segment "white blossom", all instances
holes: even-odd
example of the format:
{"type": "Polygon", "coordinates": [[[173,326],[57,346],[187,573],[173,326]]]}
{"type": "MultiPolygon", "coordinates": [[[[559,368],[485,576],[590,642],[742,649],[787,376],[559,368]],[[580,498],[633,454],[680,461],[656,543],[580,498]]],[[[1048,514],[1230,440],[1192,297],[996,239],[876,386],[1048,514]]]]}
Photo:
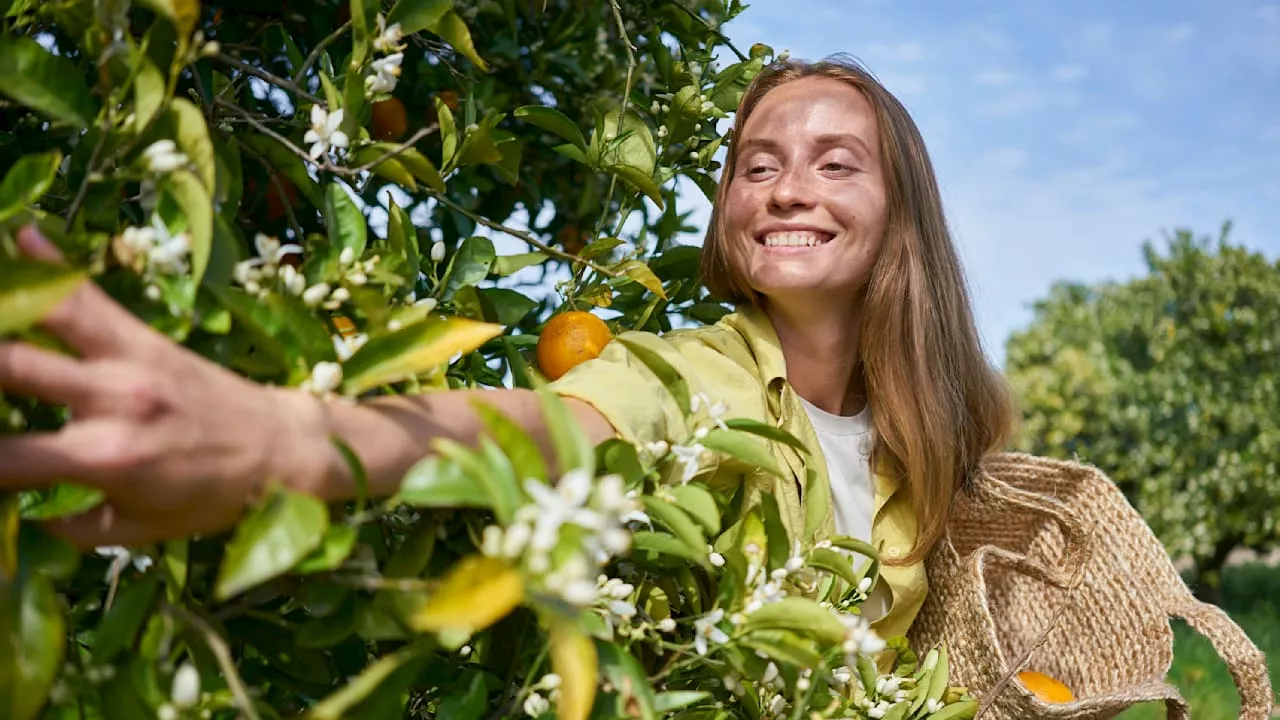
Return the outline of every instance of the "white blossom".
{"type": "Polygon", "coordinates": [[[682,467],[681,483],[685,484],[698,474],[700,458],[706,449],[699,442],[688,446],[680,445],[671,445],[670,450],[671,454],[675,455],[677,461],[682,467]]]}
{"type": "Polygon", "coordinates": [[[174,705],[179,708],[190,708],[195,706],[199,699],[201,683],[199,674],[195,667],[189,662],[184,662],[175,672],[172,683],[171,698],[174,705]]]}
{"type": "Polygon", "coordinates": [[[537,686],[550,690],[556,689],[560,687],[562,682],[561,677],[555,673],[548,673],[538,682],[537,686]]]}
{"type": "Polygon", "coordinates": [[[713,551],[709,553],[709,562],[715,567],[723,567],[726,561],[722,554],[713,551]]]}
{"type": "Polygon", "coordinates": [[[368,335],[363,333],[357,333],[348,336],[338,335],[332,336],[333,347],[340,362],[345,362],[360,349],[368,340],[368,335]]]}
{"type": "Polygon", "coordinates": [[[186,155],[178,151],[175,142],[169,139],[163,139],[151,144],[143,153],[143,157],[146,162],[148,172],[154,175],[165,175],[188,164],[189,160],[186,155]]]}
{"type": "Polygon", "coordinates": [[[330,286],[324,282],[320,282],[306,289],[301,296],[304,303],[309,307],[315,307],[319,305],[329,296],[330,290],[330,286]]]}
{"type": "Polygon", "coordinates": [[[656,626],[659,631],[666,633],[670,633],[676,631],[676,623],[674,619],[670,617],[665,617],[657,622],[656,626]]]}
{"type": "Polygon", "coordinates": [[[414,302],[412,306],[419,308],[423,308],[425,313],[429,313],[433,311],[437,305],[436,299],[428,297],[414,302]]]}
{"type": "Polygon", "coordinates": [[[925,701],[924,708],[925,712],[927,715],[939,712],[944,706],[944,705],[939,699],[930,698],[925,701]]]}
{"type": "Polygon", "coordinates": [[[394,23],[388,26],[385,17],[379,13],[376,17],[376,22],[378,34],[373,42],[373,46],[376,51],[384,53],[392,53],[401,51],[405,47],[401,42],[404,37],[400,23],[394,23]]]}
{"type": "Polygon", "coordinates": [[[178,720],[179,716],[179,712],[173,704],[169,703],[163,703],[156,709],[156,716],[157,720],[178,720]]]}
{"type": "Polygon", "coordinates": [[[437,241],[432,244],[430,251],[430,258],[432,262],[437,263],[444,261],[446,249],[445,244],[441,241],[437,241]]]}
{"type": "Polygon", "coordinates": [[[614,600],[609,603],[608,608],[610,613],[622,620],[629,620],[637,614],[637,609],[634,604],[621,600],[614,600]]]}
{"type": "Polygon", "coordinates": [[[122,546],[103,546],[95,548],[95,554],[113,559],[104,578],[109,582],[127,565],[131,564],[139,572],[144,572],[153,565],[153,561],[149,556],[139,553],[135,553],[129,549],[122,546]]]}
{"type": "Polygon", "coordinates": [[[311,123],[310,128],[304,137],[304,142],[311,144],[309,156],[314,160],[319,158],[333,148],[345,148],[349,146],[349,137],[340,129],[344,118],[344,110],[340,109],[330,114],[323,106],[317,104],[312,107],[310,117],[311,123]]]}
{"type": "Polygon", "coordinates": [[[398,52],[375,60],[371,65],[372,74],[366,77],[366,90],[372,94],[392,93],[395,89],[401,72],[401,66],[403,59],[403,53],[398,52]]]}
{"type": "Polygon", "coordinates": [[[729,639],[728,635],[716,625],[724,618],[724,609],[718,608],[710,613],[694,621],[695,633],[694,641],[695,649],[700,655],[706,656],[709,642],[717,644],[727,643],[729,639]]]}
{"type": "Polygon", "coordinates": [[[537,717],[549,711],[550,709],[550,702],[539,693],[533,692],[525,700],[523,704],[523,709],[526,714],[532,717],[537,717]]]}
{"type": "Polygon", "coordinates": [[[316,364],[312,369],[310,378],[303,383],[303,389],[314,394],[322,395],[332,392],[338,388],[342,381],[342,367],[338,363],[324,361],[316,364]]]}

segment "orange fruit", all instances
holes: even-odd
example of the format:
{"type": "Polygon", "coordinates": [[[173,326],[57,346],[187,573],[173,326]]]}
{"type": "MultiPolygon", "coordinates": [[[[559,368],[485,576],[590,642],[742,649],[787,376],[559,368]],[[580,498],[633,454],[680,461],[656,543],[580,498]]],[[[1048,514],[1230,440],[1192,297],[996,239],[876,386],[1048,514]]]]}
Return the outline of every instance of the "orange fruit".
{"type": "Polygon", "coordinates": [[[389,141],[398,141],[403,138],[408,128],[407,112],[404,103],[398,98],[393,97],[374,103],[372,107],[372,116],[371,123],[374,137],[380,140],[389,141]]]}
{"type": "Polygon", "coordinates": [[[1050,676],[1034,671],[1023,671],[1018,674],[1018,678],[1026,688],[1041,700],[1047,703],[1061,703],[1070,702],[1075,699],[1071,691],[1065,684],[1050,676]]]}
{"type": "Polygon", "coordinates": [[[575,366],[599,356],[605,346],[612,338],[612,333],[603,321],[589,312],[569,311],[552,317],[545,325],[536,347],[537,362],[542,373],[552,380],[560,378],[575,366]]]}

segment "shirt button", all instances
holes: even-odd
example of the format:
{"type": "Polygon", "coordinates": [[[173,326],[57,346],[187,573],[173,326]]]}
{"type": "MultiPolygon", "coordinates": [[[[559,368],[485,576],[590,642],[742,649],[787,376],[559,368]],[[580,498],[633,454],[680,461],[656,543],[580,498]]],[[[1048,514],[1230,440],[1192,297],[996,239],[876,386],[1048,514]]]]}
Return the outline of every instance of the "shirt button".
{"type": "Polygon", "coordinates": [[[889,558],[896,559],[900,557],[902,553],[901,549],[895,546],[887,549],[886,553],[889,558]]]}

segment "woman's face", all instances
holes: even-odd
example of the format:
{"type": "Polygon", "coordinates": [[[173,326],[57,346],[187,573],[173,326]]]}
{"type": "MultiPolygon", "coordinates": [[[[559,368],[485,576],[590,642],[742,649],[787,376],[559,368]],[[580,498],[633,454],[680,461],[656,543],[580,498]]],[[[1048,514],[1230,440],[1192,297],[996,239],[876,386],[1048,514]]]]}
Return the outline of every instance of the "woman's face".
{"type": "Polygon", "coordinates": [[[751,287],[773,301],[799,300],[824,302],[856,300],[865,287],[878,252],[885,227],[886,202],[877,123],[873,109],[861,92],[840,81],[828,78],[802,78],[777,87],[764,96],[746,122],[738,148],[737,162],[727,196],[725,237],[730,257],[751,287]]]}

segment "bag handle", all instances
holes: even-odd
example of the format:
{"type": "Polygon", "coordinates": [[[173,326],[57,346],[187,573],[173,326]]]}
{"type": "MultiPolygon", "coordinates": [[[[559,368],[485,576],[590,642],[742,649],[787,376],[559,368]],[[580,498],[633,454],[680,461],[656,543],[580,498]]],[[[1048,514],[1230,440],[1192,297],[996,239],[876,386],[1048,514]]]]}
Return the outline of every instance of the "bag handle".
{"type": "MultiPolygon", "coordinates": [[[[1240,720],[1266,720],[1272,716],[1273,695],[1265,656],[1236,623],[1220,608],[1187,596],[1183,601],[1169,610],[1169,615],[1182,618],[1195,631],[1208,639],[1217,653],[1225,662],[1236,686],[1241,700],[1240,720]]],[[[1179,717],[1170,712],[1169,718],[1179,717]]]]}

